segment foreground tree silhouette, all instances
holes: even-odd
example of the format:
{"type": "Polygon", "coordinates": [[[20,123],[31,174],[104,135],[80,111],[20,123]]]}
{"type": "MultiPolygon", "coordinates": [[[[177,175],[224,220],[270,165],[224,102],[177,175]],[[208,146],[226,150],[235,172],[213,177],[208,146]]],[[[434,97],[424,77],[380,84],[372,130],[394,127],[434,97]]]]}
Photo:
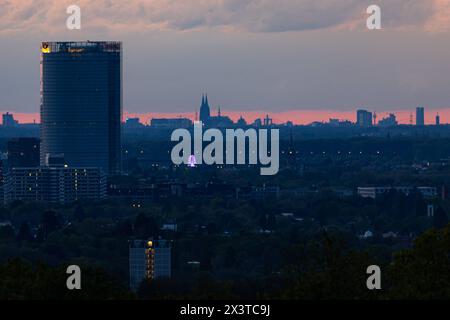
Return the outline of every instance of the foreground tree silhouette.
{"type": "Polygon", "coordinates": [[[322,237],[321,242],[308,244],[306,248],[298,248],[304,252],[304,257],[311,260],[307,268],[298,268],[302,263],[292,266],[292,275],[291,284],[281,297],[285,299],[316,300],[332,299],[334,300],[375,299],[379,297],[380,292],[367,290],[366,281],[368,276],[366,272],[368,266],[378,263],[366,253],[362,252],[351,251],[347,249],[345,243],[341,240],[325,233],[322,237]]]}
{"type": "Polygon", "coordinates": [[[73,218],[76,222],[82,222],[87,216],[85,211],[83,207],[79,204],[78,204],[75,209],[74,211],[73,218]]]}
{"type": "Polygon", "coordinates": [[[33,266],[19,259],[14,259],[4,264],[0,265],[0,300],[62,300],[85,299],[129,299],[133,297],[121,284],[117,282],[100,269],[81,266],[82,273],[81,277],[82,285],[82,290],[68,290],[66,286],[67,275],[65,266],[54,268],[42,263],[33,266]]]}
{"type": "Polygon", "coordinates": [[[62,220],[61,216],[56,213],[55,211],[51,210],[47,210],[43,212],[43,213],[40,226],[37,233],[37,237],[39,241],[43,241],[48,238],[49,235],[53,232],[61,228],[62,224],[62,220]]]}
{"type": "Polygon", "coordinates": [[[433,218],[433,224],[434,228],[439,229],[441,229],[445,227],[449,222],[447,214],[443,208],[439,205],[433,218]]]}
{"type": "Polygon", "coordinates": [[[159,233],[159,230],[158,225],[153,217],[149,217],[143,213],[139,213],[136,218],[134,222],[133,229],[134,236],[141,239],[146,239],[150,237],[152,237],[156,238],[159,233]]]}
{"type": "Polygon", "coordinates": [[[26,221],[23,221],[20,226],[17,236],[17,239],[20,241],[31,241],[33,238],[29,225],[26,221]]]}
{"type": "Polygon", "coordinates": [[[387,276],[388,298],[397,299],[450,299],[450,261],[449,257],[450,249],[450,227],[448,224],[444,229],[438,230],[431,230],[426,232],[417,238],[412,249],[402,251],[395,254],[393,262],[388,270],[387,276]]]}

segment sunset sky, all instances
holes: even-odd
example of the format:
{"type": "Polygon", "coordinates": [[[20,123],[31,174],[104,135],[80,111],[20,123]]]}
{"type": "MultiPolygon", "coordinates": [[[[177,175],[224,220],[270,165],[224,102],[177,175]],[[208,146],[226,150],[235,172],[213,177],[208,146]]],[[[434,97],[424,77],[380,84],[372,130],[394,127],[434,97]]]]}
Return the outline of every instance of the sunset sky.
{"type": "Polygon", "coordinates": [[[409,115],[419,104],[426,107],[428,123],[439,112],[443,122],[450,122],[450,0],[339,0],[127,0],[69,0],[0,0],[0,39],[3,45],[0,62],[0,111],[15,112],[21,121],[39,121],[39,46],[41,41],[62,40],[121,40],[124,44],[124,116],[140,115],[145,120],[154,116],[192,116],[199,107],[202,93],[207,93],[214,113],[218,106],[235,119],[242,113],[251,120],[268,113],[278,122],[289,120],[299,123],[306,123],[316,120],[324,121],[330,117],[355,119],[354,109],[363,108],[377,112],[380,120],[389,111],[396,112],[401,123],[409,123],[409,115]],[[366,30],[366,7],[377,3],[382,9],[382,30],[366,30]],[[82,12],[82,30],[66,30],[66,7],[72,4],[80,5],[82,12]]]}

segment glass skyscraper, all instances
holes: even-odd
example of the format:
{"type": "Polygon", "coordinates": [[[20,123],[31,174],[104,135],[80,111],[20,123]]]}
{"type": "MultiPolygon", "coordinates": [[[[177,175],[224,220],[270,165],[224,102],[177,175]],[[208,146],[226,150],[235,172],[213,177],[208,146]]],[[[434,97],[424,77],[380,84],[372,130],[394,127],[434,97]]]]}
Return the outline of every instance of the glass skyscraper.
{"type": "Polygon", "coordinates": [[[114,174],[121,172],[121,132],[122,110],[122,42],[45,42],[41,45],[41,136],[40,159],[41,165],[45,165],[45,159],[52,154],[64,154],[65,161],[68,166],[101,168],[105,173],[114,174]]]}
{"type": "Polygon", "coordinates": [[[422,107],[417,107],[416,110],[416,125],[419,126],[424,126],[425,124],[425,119],[424,108],[422,107]]]}

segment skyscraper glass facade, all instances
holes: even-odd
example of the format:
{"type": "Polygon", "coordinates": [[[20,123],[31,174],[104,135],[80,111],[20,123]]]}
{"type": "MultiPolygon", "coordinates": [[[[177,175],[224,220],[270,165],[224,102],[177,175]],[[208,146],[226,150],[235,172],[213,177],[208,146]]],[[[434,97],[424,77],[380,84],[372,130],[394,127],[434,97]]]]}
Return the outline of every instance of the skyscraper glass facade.
{"type": "Polygon", "coordinates": [[[121,167],[121,132],[122,110],[122,44],[118,42],[45,42],[41,46],[41,138],[40,161],[43,166],[47,154],[63,154],[68,166],[87,167],[97,167],[110,174],[120,173],[121,167]]]}

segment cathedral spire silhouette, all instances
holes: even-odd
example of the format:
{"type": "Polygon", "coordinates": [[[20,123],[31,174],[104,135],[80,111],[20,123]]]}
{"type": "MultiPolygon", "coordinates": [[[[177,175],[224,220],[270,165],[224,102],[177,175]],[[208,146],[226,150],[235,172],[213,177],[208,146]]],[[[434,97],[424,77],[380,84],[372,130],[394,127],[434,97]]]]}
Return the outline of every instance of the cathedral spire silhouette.
{"type": "Polygon", "coordinates": [[[210,109],[208,101],[207,94],[203,94],[202,97],[202,101],[200,109],[200,121],[204,122],[202,123],[207,123],[210,118],[210,109]]]}

